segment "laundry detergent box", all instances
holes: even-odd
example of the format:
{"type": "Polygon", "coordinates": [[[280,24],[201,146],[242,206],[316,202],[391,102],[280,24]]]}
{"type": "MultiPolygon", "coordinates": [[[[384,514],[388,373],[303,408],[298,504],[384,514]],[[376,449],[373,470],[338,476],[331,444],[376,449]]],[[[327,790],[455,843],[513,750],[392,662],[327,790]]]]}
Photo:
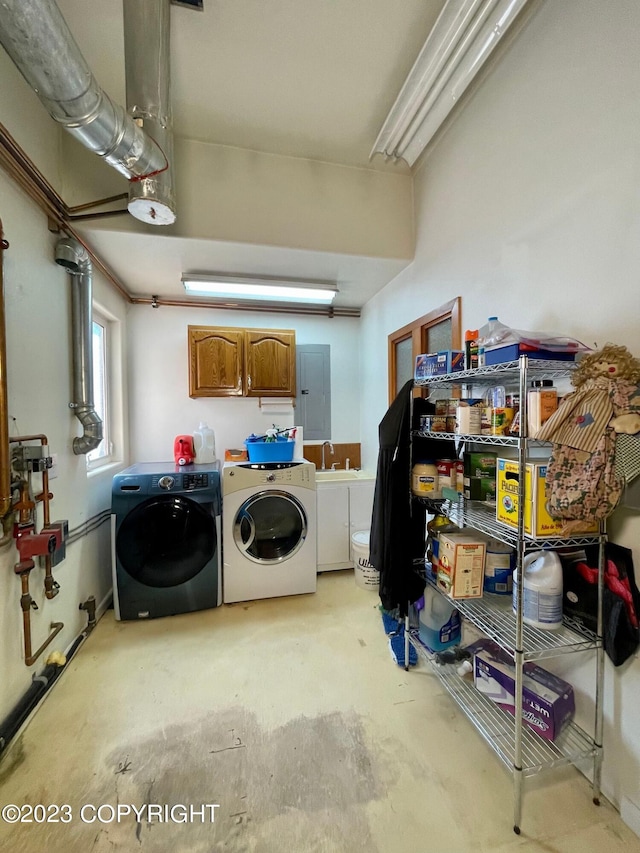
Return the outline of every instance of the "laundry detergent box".
{"type": "MultiPolygon", "coordinates": [[[[546,508],[546,477],[547,465],[536,459],[525,462],[524,507],[524,529],[526,534],[538,538],[558,537],[562,534],[563,521],[551,517],[546,508]]],[[[496,520],[511,527],[518,528],[518,494],[520,473],[518,461],[513,459],[497,458],[497,493],[496,520]]]]}
{"type": "MultiPolygon", "coordinates": [[[[575,714],[575,698],[572,686],[567,682],[532,662],[526,662],[523,666],[523,700],[522,717],[527,726],[547,740],[554,741],[575,714]]],[[[474,685],[483,694],[511,714],[515,714],[515,670],[512,659],[494,641],[482,640],[479,649],[467,648],[474,656],[474,685]]]]}
{"type": "Polygon", "coordinates": [[[457,599],[477,598],[482,597],[483,589],[486,543],[484,539],[465,531],[459,532],[441,532],[438,537],[438,566],[436,581],[438,589],[450,598],[457,599]]]}

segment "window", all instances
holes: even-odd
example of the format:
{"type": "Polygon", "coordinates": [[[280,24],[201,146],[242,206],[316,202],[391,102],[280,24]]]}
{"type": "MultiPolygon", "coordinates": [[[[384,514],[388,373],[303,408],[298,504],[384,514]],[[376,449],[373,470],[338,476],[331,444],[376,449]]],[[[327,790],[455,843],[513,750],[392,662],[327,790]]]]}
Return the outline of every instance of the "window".
{"type": "Polygon", "coordinates": [[[112,348],[114,323],[108,316],[94,305],[93,310],[92,335],[93,383],[93,401],[97,415],[101,418],[103,425],[103,439],[98,446],[86,454],[87,466],[90,470],[101,467],[113,460],[113,409],[110,382],[110,368],[113,358],[112,348]]]}
{"type": "Polygon", "coordinates": [[[450,349],[459,350],[461,346],[460,317],[460,297],[456,297],[448,303],[423,316],[388,336],[389,386],[389,402],[393,401],[404,384],[413,377],[416,355],[450,349]]]}

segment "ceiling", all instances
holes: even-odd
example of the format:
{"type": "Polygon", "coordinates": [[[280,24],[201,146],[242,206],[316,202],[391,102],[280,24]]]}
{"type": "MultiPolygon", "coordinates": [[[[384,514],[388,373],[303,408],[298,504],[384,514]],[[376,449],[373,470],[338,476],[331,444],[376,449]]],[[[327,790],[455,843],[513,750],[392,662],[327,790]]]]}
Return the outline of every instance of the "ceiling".
{"type": "MultiPolygon", "coordinates": [[[[407,165],[387,163],[381,156],[368,159],[377,134],[443,5],[445,0],[273,0],[204,0],[204,11],[171,6],[171,74],[174,135],[199,141],[373,170],[409,172],[407,165]]],[[[202,269],[204,255],[209,269],[228,272],[332,278],[349,270],[347,292],[339,282],[341,304],[360,307],[401,269],[387,259],[365,261],[313,252],[241,245],[155,235],[139,236],[102,221],[99,227],[84,223],[80,232],[133,295],[155,293],[184,299],[179,274],[183,269],[202,269]],[[123,263],[136,246],[136,264],[123,263]]],[[[115,100],[125,105],[122,0],[58,0],[58,5],[99,84],[115,100]]]]}

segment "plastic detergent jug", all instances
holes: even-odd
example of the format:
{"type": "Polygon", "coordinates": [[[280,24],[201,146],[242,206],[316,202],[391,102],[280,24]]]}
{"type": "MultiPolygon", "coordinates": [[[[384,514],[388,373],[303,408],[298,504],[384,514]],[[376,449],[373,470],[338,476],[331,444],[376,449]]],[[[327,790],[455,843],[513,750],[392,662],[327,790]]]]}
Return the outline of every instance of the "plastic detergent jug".
{"type": "Polygon", "coordinates": [[[441,651],[460,642],[461,636],[461,626],[460,615],[456,608],[449,604],[444,597],[430,586],[426,586],[424,594],[424,606],[419,612],[419,636],[424,645],[434,652],[441,651]]]}
{"type": "MultiPolygon", "coordinates": [[[[556,552],[549,550],[531,552],[525,556],[523,563],[523,618],[524,622],[540,629],[552,630],[560,628],[562,623],[563,577],[561,560],[556,552]]],[[[515,614],[520,571],[516,570],[513,577],[513,609],[515,614]]]]}
{"type": "Polygon", "coordinates": [[[216,462],[215,447],[215,438],[214,431],[204,422],[200,422],[198,429],[193,434],[196,464],[204,464],[216,462]]]}

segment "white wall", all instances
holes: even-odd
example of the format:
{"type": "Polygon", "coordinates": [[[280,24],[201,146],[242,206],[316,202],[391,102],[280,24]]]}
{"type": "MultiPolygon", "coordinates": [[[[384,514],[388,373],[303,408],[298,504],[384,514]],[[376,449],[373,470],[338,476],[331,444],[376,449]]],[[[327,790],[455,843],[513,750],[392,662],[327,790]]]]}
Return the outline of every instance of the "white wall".
{"type": "MultiPolygon", "coordinates": [[[[71,441],[83,430],[67,406],[71,398],[70,291],[67,273],[53,262],[56,235],[48,232],[46,215],[0,170],[0,215],[10,248],[4,254],[4,284],[6,307],[8,404],[11,435],[44,433],[48,438],[50,452],[58,455],[58,478],[51,480],[51,520],[67,519],[72,530],[110,505],[111,471],[87,476],[85,457],[74,456],[71,441]]],[[[41,670],[50,651],[67,649],[86,624],[86,614],[77,607],[92,594],[100,604],[108,595],[111,587],[109,527],[108,523],[67,548],[67,559],[53,571],[61,587],[58,596],[50,601],[43,596],[43,570],[38,567],[31,572],[30,591],[40,609],[32,612],[32,646],[35,651],[47,637],[51,621],[62,621],[65,627],[39,660],[29,669],[24,664],[22,614],[20,606],[20,581],[13,570],[18,554],[12,543],[0,555],[0,720],[10,711],[30,685],[33,673],[41,670]]],[[[55,187],[59,185],[60,131],[17,72],[4,51],[0,50],[0,120],[55,187]]],[[[123,301],[99,275],[94,275],[94,297],[123,325],[126,318],[123,301]]],[[[40,475],[33,475],[34,491],[40,490],[40,475]]],[[[38,510],[38,530],[42,525],[42,506],[38,510]]],[[[128,449],[125,441],[119,449],[124,458],[128,449]]]]}
{"type": "MultiPolygon", "coordinates": [[[[416,255],[414,263],[364,307],[361,334],[362,396],[368,401],[362,417],[363,465],[372,466],[377,455],[377,426],[387,407],[387,375],[380,368],[380,354],[386,352],[387,334],[456,296],[462,296],[462,328],[477,328],[493,313],[510,326],[569,334],[591,345],[611,341],[626,345],[639,357],[640,197],[640,70],[636,39],[640,28],[640,6],[633,0],[604,4],[596,0],[544,1],[427,157],[416,177],[416,255]]],[[[615,672],[607,661],[604,788],[622,810],[623,816],[640,834],[640,662],[637,658],[615,672]]],[[[639,516],[619,511],[611,525],[612,539],[634,550],[636,572],[640,576],[639,516]]],[[[592,716],[592,681],[574,661],[570,676],[581,698],[582,716],[592,716]]]]}
{"type": "MultiPolygon", "coordinates": [[[[9,249],[5,254],[4,273],[6,306],[8,403],[11,435],[46,434],[50,451],[58,456],[58,478],[51,480],[51,520],[68,519],[71,530],[110,505],[110,487],[113,471],[88,477],[85,458],[73,455],[72,440],[83,430],[67,406],[71,398],[70,317],[70,291],[67,273],[52,260],[57,236],[48,232],[46,217],[0,172],[0,212],[9,249]]],[[[28,688],[33,673],[41,670],[47,655],[55,649],[65,651],[86,625],[86,614],[77,608],[92,594],[100,604],[107,597],[111,586],[109,524],[105,525],[67,548],[67,558],[53,573],[61,588],[57,597],[49,601],[43,596],[43,570],[37,567],[30,574],[30,591],[40,609],[31,613],[33,650],[47,638],[51,621],[62,621],[65,627],[33,667],[24,666],[22,615],[20,604],[20,581],[12,569],[18,558],[13,543],[0,554],[0,719],[6,715],[28,688]]],[[[116,316],[124,320],[122,302],[97,276],[94,281],[94,295],[116,316]]],[[[33,474],[34,491],[40,491],[41,477],[33,474]]],[[[38,530],[43,522],[41,505],[38,510],[38,530]]]]}
{"type": "Polygon", "coordinates": [[[281,411],[261,410],[257,398],[189,398],[187,325],[201,325],[248,328],[279,328],[296,330],[296,344],[329,344],[331,348],[332,440],[338,442],[359,442],[360,405],[357,390],[357,370],[360,337],[358,320],[351,318],[319,318],[280,314],[161,307],[154,309],[149,306],[135,305],[129,311],[129,380],[131,409],[130,422],[131,462],[173,460],[173,439],[180,433],[192,434],[202,419],[215,431],[217,456],[224,459],[224,448],[242,447],[245,438],[253,432],[260,433],[275,423],[282,428],[295,425],[295,412],[291,407],[281,411]]]}

